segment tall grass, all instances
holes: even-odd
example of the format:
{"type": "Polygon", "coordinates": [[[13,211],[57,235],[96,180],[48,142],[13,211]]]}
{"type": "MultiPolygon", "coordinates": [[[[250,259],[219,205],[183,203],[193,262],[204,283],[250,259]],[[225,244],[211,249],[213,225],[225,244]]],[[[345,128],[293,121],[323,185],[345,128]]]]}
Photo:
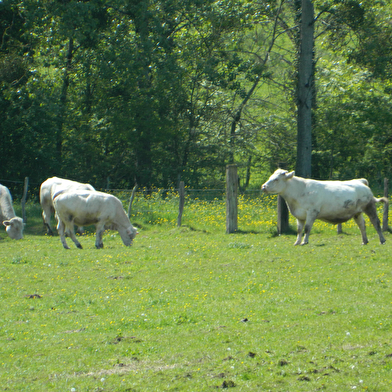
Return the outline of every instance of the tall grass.
{"type": "Polygon", "coordinates": [[[334,227],[321,223],[315,224],[308,246],[294,248],[295,235],[276,236],[275,198],[239,199],[239,234],[225,235],[225,204],[219,198],[209,202],[187,199],[181,228],[177,228],[177,194],[169,194],[164,200],[158,192],[147,197],[141,196],[134,202],[131,221],[140,228],[132,248],[124,247],[117,232],[106,232],[103,250],[95,250],[92,230],[79,239],[85,249],[63,250],[58,236],[49,237],[44,234],[38,206],[29,204],[25,239],[13,242],[1,231],[0,250],[0,298],[2,309],[0,316],[0,390],[17,391],[205,391],[231,388],[235,391],[390,391],[392,387],[391,238],[386,233],[387,245],[380,246],[374,229],[367,224],[370,244],[362,247],[359,230],[350,223],[344,225],[344,234],[338,236],[334,227]]]}

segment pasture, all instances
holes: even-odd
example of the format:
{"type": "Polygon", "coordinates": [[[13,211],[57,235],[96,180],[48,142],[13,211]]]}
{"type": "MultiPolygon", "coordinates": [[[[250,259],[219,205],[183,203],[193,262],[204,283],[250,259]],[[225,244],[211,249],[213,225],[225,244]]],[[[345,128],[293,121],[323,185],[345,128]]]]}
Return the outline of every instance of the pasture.
{"type": "Polygon", "coordinates": [[[94,233],[87,233],[79,239],[84,249],[63,249],[58,236],[50,237],[44,234],[39,205],[28,205],[28,221],[23,241],[11,241],[2,229],[0,244],[0,391],[50,391],[210,391],[224,389],[236,391],[392,391],[392,279],[391,264],[392,236],[386,232],[386,244],[381,246],[374,228],[367,222],[369,244],[362,247],[359,228],[351,221],[343,226],[344,234],[336,235],[336,227],[318,222],[314,225],[309,245],[294,247],[295,235],[275,236],[276,198],[263,196],[252,200],[241,198],[239,202],[239,234],[225,234],[225,204],[221,201],[186,200],[182,227],[176,228],[177,202],[175,193],[164,200],[157,194],[135,200],[131,221],[140,231],[131,248],[124,247],[117,232],[105,232],[103,250],[94,248],[94,233]]]}

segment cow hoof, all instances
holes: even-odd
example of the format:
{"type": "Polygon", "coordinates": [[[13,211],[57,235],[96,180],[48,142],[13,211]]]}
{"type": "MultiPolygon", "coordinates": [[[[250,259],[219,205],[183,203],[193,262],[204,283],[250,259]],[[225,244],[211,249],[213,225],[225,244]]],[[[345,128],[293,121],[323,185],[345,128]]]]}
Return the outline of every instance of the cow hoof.
{"type": "Polygon", "coordinates": [[[99,244],[97,245],[96,246],[97,249],[102,249],[103,248],[103,244],[99,244]]]}
{"type": "Polygon", "coordinates": [[[83,249],[81,244],[77,244],[76,246],[78,247],[76,248],[83,249]]]}

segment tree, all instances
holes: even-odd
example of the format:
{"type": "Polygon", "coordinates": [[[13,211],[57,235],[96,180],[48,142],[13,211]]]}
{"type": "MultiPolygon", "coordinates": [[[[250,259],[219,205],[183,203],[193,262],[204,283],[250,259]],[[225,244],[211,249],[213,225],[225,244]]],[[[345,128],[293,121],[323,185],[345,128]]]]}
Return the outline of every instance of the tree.
{"type": "Polygon", "coordinates": [[[320,88],[317,122],[315,126],[315,136],[316,148],[314,164],[320,174],[332,178],[343,178],[362,177],[382,179],[382,177],[390,175],[390,164],[386,163],[390,159],[391,140],[388,136],[391,86],[392,74],[391,62],[392,56],[390,13],[392,4],[390,0],[375,2],[371,0],[360,1],[354,0],[324,1],[316,19],[323,17],[323,31],[318,33],[323,36],[319,49],[325,54],[318,65],[320,76],[318,84],[320,88]],[[334,59],[336,63],[326,61],[326,58],[334,59]]]}
{"type": "Polygon", "coordinates": [[[390,135],[390,125],[392,121],[392,101],[391,96],[383,94],[384,83],[375,81],[369,85],[370,72],[343,61],[336,63],[321,58],[319,66],[323,69],[318,74],[319,105],[317,112],[318,121],[315,128],[316,145],[322,147],[314,150],[314,160],[321,178],[338,179],[348,179],[361,177],[376,180],[382,185],[384,176],[390,177],[392,173],[390,165],[392,158],[392,139],[390,135]]]}
{"type": "MultiPolygon", "coordinates": [[[[265,51],[264,56],[257,55],[257,71],[256,71],[249,89],[243,96],[237,107],[234,111],[232,120],[230,126],[230,155],[229,162],[230,164],[234,163],[234,148],[237,126],[241,119],[243,110],[254,93],[260,81],[266,73],[267,64],[276,41],[280,34],[278,30],[284,0],[282,0],[276,10],[272,11],[271,14],[273,27],[272,28],[271,37],[265,51]]],[[[247,177],[250,176],[248,172],[247,177]]]]}
{"type": "Polygon", "coordinates": [[[297,129],[297,153],[296,174],[303,177],[311,177],[311,171],[312,137],[312,111],[314,80],[314,10],[312,0],[301,0],[301,7],[300,38],[299,49],[298,72],[298,97],[297,108],[298,112],[297,129]]]}
{"type": "MultiPolygon", "coordinates": [[[[0,53],[0,152],[8,158],[2,166],[4,176],[18,178],[28,175],[37,184],[53,174],[90,182],[97,186],[130,187],[136,182],[141,186],[176,186],[181,179],[192,187],[223,186],[225,164],[235,161],[238,165],[242,189],[262,181],[267,173],[281,163],[296,167],[298,175],[312,176],[334,176],[359,170],[350,159],[357,156],[361,142],[366,148],[364,161],[375,176],[377,153],[389,157],[388,116],[384,109],[378,121],[375,115],[376,102],[389,108],[390,81],[388,63],[388,1],[379,9],[369,0],[284,1],[176,0],[108,0],[40,2],[27,0],[19,3],[0,3],[1,42],[0,53]],[[339,87],[333,88],[333,97],[325,86],[325,62],[319,61],[315,74],[313,35],[319,52],[325,57],[336,56],[339,63],[347,53],[347,60],[367,67],[372,73],[362,80],[359,92],[336,78],[336,85],[351,91],[344,105],[339,102],[339,87]],[[375,94],[367,92],[365,83],[383,80],[375,94]],[[386,49],[378,65],[372,42],[386,49]],[[315,112],[315,82],[320,87],[319,106],[315,112]],[[356,140],[348,146],[343,139],[355,136],[356,140]],[[354,124],[361,132],[350,131],[350,124],[354,124]],[[355,112],[362,122],[354,121],[351,114],[355,112]]],[[[358,71],[346,67],[344,71],[350,81],[358,71]]]]}

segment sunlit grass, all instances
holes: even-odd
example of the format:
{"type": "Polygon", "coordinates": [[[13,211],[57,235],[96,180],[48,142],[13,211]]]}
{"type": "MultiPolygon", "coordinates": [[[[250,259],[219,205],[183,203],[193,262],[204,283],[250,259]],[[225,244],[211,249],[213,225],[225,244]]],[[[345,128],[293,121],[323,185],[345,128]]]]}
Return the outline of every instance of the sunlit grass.
{"type": "MultiPolygon", "coordinates": [[[[104,235],[104,249],[96,250],[92,231],[79,238],[84,249],[63,250],[58,236],[49,237],[44,234],[38,207],[30,205],[25,240],[12,242],[1,231],[0,252],[0,339],[2,346],[0,357],[0,380],[5,390],[16,391],[205,391],[230,388],[240,391],[346,391],[350,390],[389,391],[392,386],[392,345],[390,248],[392,241],[386,232],[387,245],[381,246],[373,228],[368,223],[369,245],[362,247],[359,229],[350,223],[344,225],[344,235],[337,235],[335,226],[317,222],[306,247],[293,247],[294,235],[271,236],[276,230],[276,198],[262,196],[255,198],[239,197],[239,234],[225,235],[225,203],[217,198],[207,202],[187,197],[182,227],[177,228],[178,196],[174,192],[165,198],[158,192],[151,195],[138,194],[133,206],[131,219],[140,229],[131,249],[124,247],[118,234],[112,230],[104,235]]],[[[126,209],[129,195],[120,195],[126,209]]]]}

